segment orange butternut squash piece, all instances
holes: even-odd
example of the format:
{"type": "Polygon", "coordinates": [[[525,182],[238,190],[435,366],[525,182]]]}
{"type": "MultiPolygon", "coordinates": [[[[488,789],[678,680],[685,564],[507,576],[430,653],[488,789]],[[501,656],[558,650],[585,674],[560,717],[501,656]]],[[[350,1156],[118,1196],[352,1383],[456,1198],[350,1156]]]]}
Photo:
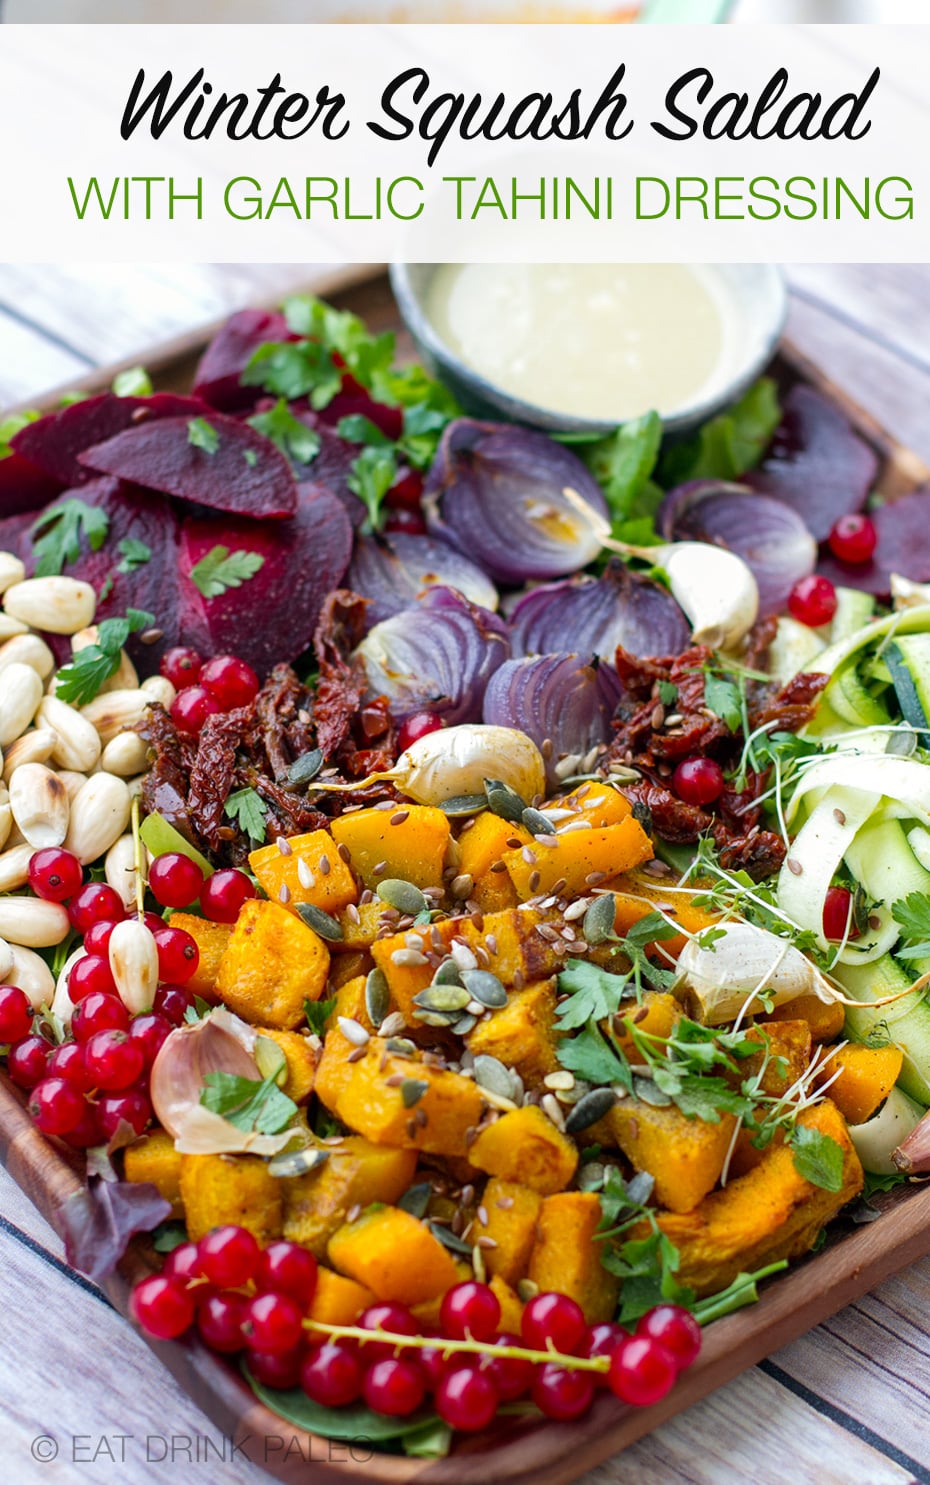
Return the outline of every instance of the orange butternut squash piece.
{"type": "Polygon", "coordinates": [[[887,1097],[898,1078],[903,1062],[903,1050],[898,1046],[873,1047],[849,1042],[829,1056],[816,1080],[818,1085],[829,1083],[829,1097],[850,1124],[854,1125],[867,1121],[887,1097]]]}
{"type": "Polygon", "coordinates": [[[374,966],[370,952],[359,950],[339,951],[332,945],[329,978],[326,992],[327,998],[349,981],[360,976],[365,977],[374,966]]]}
{"type": "Polygon", "coordinates": [[[221,961],[233,931],[232,925],[213,922],[192,914],[181,912],[173,912],[170,920],[171,926],[182,929],[194,938],[199,952],[198,968],[186,983],[193,993],[213,1004],[217,999],[216,982],[221,961]]]}
{"type": "MultiPolygon", "coordinates": [[[[399,933],[379,940],[372,944],[371,951],[375,964],[384,972],[390,990],[392,1006],[403,1014],[408,1024],[413,1024],[416,1008],[413,1003],[413,998],[430,984],[435,971],[428,963],[423,965],[411,965],[395,962],[395,954],[399,952],[403,955],[407,948],[406,933],[399,933]]],[[[441,939],[446,946],[450,944],[453,936],[461,931],[461,919],[447,919],[434,925],[441,939]]]]}
{"type": "Polygon", "coordinates": [[[221,960],[216,983],[219,996],[231,1010],[253,1024],[292,1029],[305,1020],[304,1000],[317,1001],[325,988],[330,960],[329,950],[323,940],[298,917],[277,903],[253,899],[244,904],[221,960]]]}
{"type": "Polygon", "coordinates": [[[293,1031],[285,1031],[275,1028],[259,1028],[260,1034],[275,1042],[281,1049],[285,1057],[286,1069],[285,1079],[281,1086],[286,1095],[297,1103],[306,1102],[313,1089],[316,1068],[322,1053],[313,1047],[305,1036],[293,1031]]]}
{"type": "Polygon", "coordinates": [[[453,1257],[423,1222],[400,1208],[384,1206],[370,1209],[353,1222],[338,1229],[328,1241],[328,1258],[334,1268],[372,1291],[378,1299],[412,1305],[421,1304],[443,1294],[458,1281],[459,1275],[453,1257]]]}
{"type": "Polygon", "coordinates": [[[528,1276],[543,1291],[557,1290],[570,1296],[580,1305],[589,1324],[614,1319],[620,1282],[605,1269],[601,1260],[603,1245],[596,1237],[602,1216],[599,1198],[594,1193],[566,1192],[546,1197],[542,1202],[537,1225],[537,1236],[530,1258],[528,1276]]]}
{"type": "Polygon", "coordinates": [[[366,1207],[375,1202],[395,1203],[410,1184],[416,1168],[417,1152],[375,1145],[360,1136],[348,1136],[338,1145],[327,1146],[328,1158],[319,1169],[308,1174],[282,1180],[284,1207],[283,1236],[310,1249],[318,1258],[325,1256],[328,1239],[345,1222],[347,1213],[354,1206],[366,1207]]]}
{"type": "Polygon", "coordinates": [[[173,1139],[166,1131],[159,1129],[145,1135],[124,1149],[124,1174],[126,1180],[135,1183],[152,1183],[162,1197],[172,1205],[172,1217],[183,1218],[184,1210],[180,1188],[180,1178],[182,1157],[175,1149],[173,1139]]]}
{"type": "Polygon", "coordinates": [[[371,1022],[367,1011],[365,991],[367,976],[361,974],[340,986],[335,995],[335,1004],[327,1022],[327,1028],[336,1026],[340,1017],[358,1021],[369,1033],[376,1029],[371,1022]]]}
{"type": "Polygon", "coordinates": [[[308,1312],[309,1318],[326,1325],[351,1325],[362,1312],[376,1301],[376,1297],[371,1290],[353,1280],[320,1265],[318,1272],[316,1289],[308,1312]]]}
{"type": "Polygon", "coordinates": [[[790,1145],[771,1146],[755,1168],[705,1197],[693,1212],[660,1214],[659,1224],[681,1254],[678,1280],[703,1297],[729,1285],[739,1272],[753,1270],[783,1258],[793,1260],[809,1250],[824,1224],[863,1188],[863,1171],[842,1115],[828,1099],[799,1115],[799,1124],[819,1131],[839,1144],[843,1152],[842,1188],[832,1193],[807,1182],[796,1170],[790,1145]]]}
{"type": "Polygon", "coordinates": [[[698,1118],[689,1119],[674,1106],[654,1107],[632,1097],[621,1100],[593,1129],[591,1137],[620,1148],[637,1171],[646,1171],[654,1177],[657,1203],[675,1212],[686,1212],[694,1208],[719,1180],[735,1123],[732,1115],[724,1114],[718,1123],[707,1123],[698,1118]]]}
{"type": "Polygon", "coordinates": [[[599,881],[610,879],[653,857],[651,840],[632,814],[616,824],[585,830],[573,830],[560,837],[557,846],[545,846],[535,842],[531,849],[536,862],[526,860],[521,849],[508,850],[503,858],[519,898],[525,901],[541,892],[550,892],[558,881],[566,883],[561,890],[570,896],[583,894],[589,886],[589,879],[594,873],[599,881]]]}
{"type": "Polygon", "coordinates": [[[501,1307],[500,1330],[520,1335],[521,1327],[524,1305],[515,1291],[500,1275],[493,1275],[489,1281],[489,1286],[498,1298],[501,1307]]]}
{"type": "Polygon", "coordinates": [[[518,898],[512,882],[506,870],[491,870],[495,864],[502,862],[508,841],[518,840],[532,846],[532,836],[521,826],[505,820],[488,810],[477,816],[458,841],[458,874],[471,876],[474,884],[470,896],[483,913],[496,912],[516,905],[518,898]]]}
{"type": "MultiPolygon", "coordinates": [[[[668,885],[663,885],[663,879],[654,877],[643,871],[637,870],[620,877],[615,884],[617,907],[614,932],[622,936],[628,933],[635,923],[660,907],[665,916],[681,924],[685,933],[699,933],[719,920],[719,914],[696,905],[693,899],[701,894],[697,888],[691,894],[677,890],[670,890],[675,886],[673,877],[668,885]]],[[[674,957],[680,953],[686,941],[684,933],[680,936],[662,940],[662,950],[674,957]]]]}
{"type": "Polygon", "coordinates": [[[322,1054],[316,1070],[315,1093],[326,1108],[335,1113],[340,1094],[352,1079],[356,1064],[351,1063],[347,1060],[356,1047],[343,1034],[336,1023],[331,1020],[325,1035],[322,1054]]]}
{"type": "Polygon", "coordinates": [[[442,873],[450,837],[449,821],[442,811],[428,806],[399,804],[395,810],[366,809],[345,814],[332,821],[332,835],[338,846],[345,846],[350,854],[352,867],[367,887],[375,891],[380,881],[390,878],[400,878],[421,887],[442,885],[442,873]]]}
{"type": "MultiPolygon", "coordinates": [[[[483,1108],[482,1093],[473,1081],[455,1072],[425,1063],[419,1055],[390,1052],[384,1039],[372,1036],[363,1058],[349,1066],[345,1078],[339,1078],[334,1104],[328,1104],[329,1084],[321,1089],[319,1075],[316,1088],[321,1098],[349,1128],[377,1144],[444,1155],[463,1156],[468,1152],[468,1135],[479,1124],[483,1108]]],[[[325,1061],[332,1032],[326,1037],[325,1061]]]]}
{"type": "Polygon", "coordinates": [[[480,1020],[465,1040],[473,1055],[490,1054],[506,1065],[516,1069],[528,1088],[540,1084],[545,1076],[558,1068],[554,1033],[556,1002],[554,981],[548,980],[527,986],[524,990],[511,992],[507,1005],[480,1020]]]}
{"type": "Polygon", "coordinates": [[[474,1166],[502,1179],[524,1185],[545,1196],[563,1190],[573,1178],[579,1158],[575,1144],[555,1126],[536,1105],[526,1105],[518,1109],[507,1112],[480,1132],[468,1149],[468,1158],[474,1166]]]}
{"type": "Polygon", "coordinates": [[[512,1286],[525,1277],[536,1236],[536,1225],[542,1201],[539,1193],[527,1186],[494,1176],[487,1183],[482,1197],[481,1206],[486,1215],[486,1222],[476,1217],[473,1229],[474,1239],[483,1236],[491,1238],[496,1246],[484,1250],[484,1262],[489,1275],[500,1277],[512,1286]]]}
{"type": "Polygon", "coordinates": [[[631,1022],[640,1030],[653,1036],[668,1037],[682,1013],[680,1005],[671,994],[646,991],[641,1006],[631,1008],[617,1026],[617,1040],[624,1053],[633,1064],[642,1064],[644,1059],[635,1044],[630,1027],[631,1022]]]}
{"type": "Polygon", "coordinates": [[[827,1003],[812,995],[798,997],[775,1007],[767,1016],[770,1021],[788,1021],[800,1019],[808,1023],[813,1043],[828,1043],[837,1039],[843,1031],[845,1020],[845,1010],[840,1002],[827,1003]]]}
{"type": "Polygon", "coordinates": [[[282,1235],[282,1195],[280,1182],[269,1173],[267,1162],[259,1157],[244,1155],[184,1155],[181,1159],[179,1183],[189,1237],[195,1242],[216,1226],[235,1224],[247,1228],[262,1245],[282,1235]]]}
{"type": "Polygon", "coordinates": [[[261,848],[249,854],[250,868],[271,901],[284,903],[295,915],[299,903],[311,904],[333,915],[357,899],[358,889],[350,869],[340,856],[333,838],[327,830],[318,830],[288,839],[289,852],[284,855],[275,843],[261,848]]]}
{"type": "Polygon", "coordinates": [[[454,920],[456,933],[472,948],[480,944],[489,955],[488,968],[507,986],[513,985],[516,974],[522,976],[524,984],[549,978],[563,966],[565,956],[558,953],[551,942],[536,931],[538,925],[547,921],[552,914],[529,907],[520,907],[484,916],[482,929],[477,929],[469,918],[454,920]],[[488,935],[497,946],[493,953],[487,947],[488,935]]]}
{"type": "Polygon", "coordinates": [[[626,797],[617,789],[606,783],[592,781],[581,786],[568,795],[558,799],[551,807],[576,811],[578,818],[586,820],[597,829],[620,823],[631,815],[632,807],[626,797]]]}
{"type": "Polygon", "coordinates": [[[376,899],[355,908],[351,914],[346,908],[335,915],[343,932],[343,939],[333,942],[331,951],[336,955],[368,950],[376,938],[385,906],[380,900],[376,899]]]}
{"type": "Polygon", "coordinates": [[[801,1019],[777,1022],[765,1020],[746,1030],[747,1040],[759,1041],[765,1049],[739,1062],[739,1074],[733,1078],[738,1082],[754,1077],[763,1069],[761,1085],[764,1094],[781,1097],[806,1070],[811,1060],[811,1037],[809,1024],[801,1019]]]}

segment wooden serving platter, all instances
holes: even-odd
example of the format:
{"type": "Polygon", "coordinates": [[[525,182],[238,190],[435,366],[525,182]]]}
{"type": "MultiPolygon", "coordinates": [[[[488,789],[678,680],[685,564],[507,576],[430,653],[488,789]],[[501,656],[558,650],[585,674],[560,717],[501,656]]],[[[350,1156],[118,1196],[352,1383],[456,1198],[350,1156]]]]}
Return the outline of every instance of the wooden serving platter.
{"type": "MultiPolygon", "coordinates": [[[[371,1452],[363,1446],[340,1446],[297,1429],[260,1404],[236,1369],[196,1341],[148,1344],[222,1432],[280,1479],[306,1485],[335,1485],[355,1476],[378,1485],[488,1485],[563,1485],[628,1445],[930,1252],[930,1186],[915,1186],[878,1198],[881,1220],[856,1227],[837,1222],[824,1249],[764,1285],[759,1302],[708,1327],[700,1357],[663,1402],[650,1409],[630,1410],[604,1392],[584,1422],[562,1425],[538,1419],[505,1420],[485,1436],[460,1441],[446,1460],[422,1460],[371,1452]],[[282,1443],[272,1451],[249,1452],[247,1441],[271,1436],[282,1443]]],[[[63,1146],[50,1143],[32,1126],[19,1091],[0,1072],[0,1161],[50,1224],[59,1232],[61,1206],[82,1187],[81,1161],[63,1146]]],[[[877,487],[889,499],[930,482],[930,470],[918,456],[895,440],[788,344],[782,344],[772,369],[782,384],[803,380],[829,396],[875,449],[881,461],[877,487]]],[[[399,323],[386,274],[376,267],[354,267],[313,285],[316,292],[361,315],[374,329],[396,329],[402,356],[411,346],[399,323]]],[[[215,327],[208,326],[124,363],[144,362],[158,389],[188,390],[195,363],[215,327]]],[[[142,1240],[136,1241],[105,1290],[125,1316],[132,1283],[152,1270],[154,1254],[142,1240]]],[[[121,365],[94,372],[76,385],[89,391],[108,387],[121,365]]],[[[54,392],[43,401],[45,409],[57,405],[54,392]]]]}

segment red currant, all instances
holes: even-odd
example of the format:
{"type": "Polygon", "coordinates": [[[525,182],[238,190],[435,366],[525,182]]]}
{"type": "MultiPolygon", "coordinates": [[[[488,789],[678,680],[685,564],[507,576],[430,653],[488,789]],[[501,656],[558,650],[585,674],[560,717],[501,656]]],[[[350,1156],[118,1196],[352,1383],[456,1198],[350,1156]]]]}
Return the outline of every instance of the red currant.
{"type": "Polygon", "coordinates": [[[196,735],[201,731],[209,716],[220,712],[220,707],[210,692],[200,685],[193,685],[178,692],[170,710],[170,716],[177,730],[188,735],[196,735]]]}
{"type": "Polygon", "coordinates": [[[287,1294],[305,1307],[309,1307],[317,1288],[318,1266],[314,1255],[307,1249],[294,1242],[280,1240],[272,1243],[262,1251],[254,1277],[258,1290],[287,1294]]]}
{"type": "Polygon", "coordinates": [[[394,508],[389,511],[383,527],[384,531],[389,534],[394,533],[417,535],[425,535],[427,531],[426,521],[420,511],[406,508],[394,508]]]}
{"type": "Polygon", "coordinates": [[[390,1358],[376,1361],[364,1375],[363,1392],[367,1405],[375,1411],[388,1416],[406,1416],[415,1411],[423,1401],[426,1391],[424,1374],[416,1361],[403,1358],[390,1358]]]}
{"type": "Polygon", "coordinates": [[[73,1004],[77,1005],[93,994],[101,994],[116,997],[116,985],[108,959],[96,954],[89,953],[74,962],[69,972],[67,985],[68,993],[73,1004]]]}
{"type": "Polygon", "coordinates": [[[85,933],[83,946],[87,955],[100,957],[108,961],[109,943],[117,923],[107,920],[101,920],[90,927],[85,933]]]}
{"type": "Polygon", "coordinates": [[[161,930],[165,925],[165,920],[161,915],[150,910],[145,910],[142,920],[144,924],[153,934],[161,930]]]}
{"type": "Polygon", "coordinates": [[[364,1371],[356,1351],[343,1342],[334,1341],[312,1347],[303,1361],[300,1377],[301,1386],[311,1400],[328,1407],[341,1407],[353,1402],[361,1395],[364,1371]]]}
{"type": "MultiPolygon", "coordinates": [[[[504,1401],[512,1401],[524,1395],[530,1387],[535,1373],[535,1364],[520,1357],[508,1357],[496,1356],[488,1359],[487,1369],[494,1379],[500,1399],[504,1401]]],[[[525,1343],[521,1337],[512,1333],[503,1332],[497,1338],[495,1344],[510,1347],[522,1347],[525,1343]]]]}
{"type": "Polygon", "coordinates": [[[475,1432],[487,1427],[495,1416],[500,1399],[493,1375],[474,1363],[449,1370],[443,1375],[435,1392],[435,1407],[440,1416],[451,1428],[466,1432],[475,1432]]]}
{"type": "Polygon", "coordinates": [[[28,879],[30,887],[36,896],[49,901],[62,902],[71,897],[80,889],[83,881],[83,869],[77,857],[61,847],[51,847],[38,850],[31,856],[28,866],[28,879]]]}
{"type": "Polygon", "coordinates": [[[402,753],[415,742],[435,731],[443,728],[445,724],[441,718],[431,713],[425,712],[413,713],[403,721],[398,732],[397,745],[398,751],[402,753]]]}
{"type": "Polygon", "coordinates": [[[246,1354],[245,1360],[249,1372],[253,1378],[261,1384],[270,1388],[284,1390],[296,1387],[300,1381],[303,1352],[302,1348],[296,1347],[286,1352],[274,1353],[249,1350],[246,1354]]]}
{"type": "Polygon", "coordinates": [[[167,1019],[153,1012],[135,1016],[130,1023],[129,1032],[130,1037],[139,1044],[142,1049],[145,1067],[150,1067],[172,1029],[167,1019]]]}
{"type": "Polygon", "coordinates": [[[255,1349],[272,1353],[292,1351],[301,1341],[303,1334],[303,1310],[290,1296],[272,1293],[264,1293],[256,1296],[248,1302],[245,1324],[245,1331],[255,1349]]]}
{"type": "Polygon", "coordinates": [[[244,902],[256,896],[256,889],[250,878],[236,868],[218,870],[206,881],[200,895],[200,904],[205,917],[214,922],[235,923],[244,902]]]}
{"type": "MultiPolygon", "coordinates": [[[[613,1322],[602,1322],[588,1328],[580,1354],[590,1359],[610,1357],[618,1344],[627,1333],[620,1325],[613,1322]]],[[[596,1387],[604,1387],[608,1386],[606,1373],[591,1375],[596,1387]]]]}
{"type": "Polygon", "coordinates": [[[423,474],[418,470],[409,470],[392,485],[385,498],[385,504],[390,510],[408,509],[420,514],[423,489],[423,474]]]}
{"type": "Polygon", "coordinates": [[[254,1279],[260,1256],[259,1244],[253,1234],[246,1228],[231,1223],[214,1229],[201,1238],[198,1245],[202,1273],[209,1280],[221,1288],[236,1288],[254,1279]]]}
{"type": "Polygon", "coordinates": [[[878,533],[872,520],[865,514],[847,514],[839,518],[830,530],[828,537],[828,544],[835,557],[841,561],[851,564],[863,564],[870,560],[877,546],[878,533]]]}
{"type": "Polygon", "coordinates": [[[191,1241],[181,1243],[166,1256],[162,1270],[164,1274],[188,1283],[202,1278],[199,1244],[191,1241]]]}
{"type": "Polygon", "coordinates": [[[153,1011],[173,1027],[180,1026],[184,1020],[186,1010],[194,1005],[194,995],[186,986],[174,984],[162,984],[156,989],[153,1005],[153,1011]]]}
{"type": "Polygon", "coordinates": [[[724,776],[721,767],[713,760],[703,757],[693,757],[682,761],[676,766],[672,778],[672,787],[682,801],[689,805],[704,806],[718,799],[724,788],[724,776]]]}
{"type": "Polygon", "coordinates": [[[75,1128],[80,1120],[85,1106],[84,1097],[73,1084],[61,1078],[45,1078],[33,1087],[29,1101],[29,1113],[42,1134],[64,1136],[75,1128]]]}
{"type": "Polygon", "coordinates": [[[127,1125],[137,1136],[143,1133],[154,1116],[152,1106],[147,1094],[140,1089],[128,1089],[130,1090],[104,1095],[97,1102],[97,1112],[103,1136],[108,1140],[116,1134],[121,1123],[127,1125]]]}
{"type": "Polygon", "coordinates": [[[62,1043],[49,1052],[47,1065],[49,1075],[62,1078],[72,1083],[82,1092],[88,1092],[93,1085],[92,1079],[87,1068],[83,1046],[76,1041],[62,1043]]]}
{"type": "Polygon", "coordinates": [[[85,885],[74,895],[69,905],[68,913],[72,925],[79,933],[83,934],[96,923],[102,921],[115,922],[122,921],[126,915],[125,907],[118,893],[108,884],[100,882],[93,882],[85,885]]]}
{"type": "Polygon", "coordinates": [[[21,988],[11,985],[0,985],[0,1043],[14,1044],[21,1041],[29,1035],[32,1026],[34,1011],[25,993],[21,988]]]}
{"type": "Polygon", "coordinates": [[[586,1324],[583,1312],[577,1302],[562,1293],[551,1291],[534,1296],[526,1305],[523,1313],[521,1327],[525,1345],[531,1349],[540,1350],[553,1349],[564,1354],[572,1354],[585,1336],[586,1324]]]}
{"type": "Polygon", "coordinates": [[[147,1334],[158,1339],[173,1339],[184,1333],[193,1322],[195,1310],[194,1299],[177,1280],[158,1273],[140,1281],[133,1290],[130,1302],[130,1310],[133,1317],[147,1334]]]}
{"type": "Polygon", "coordinates": [[[243,1349],[245,1345],[243,1330],[246,1302],[243,1297],[235,1294],[219,1294],[208,1296],[199,1303],[196,1316],[198,1329],[206,1344],[216,1351],[223,1353],[233,1353],[243,1349]]]}
{"type": "Polygon", "coordinates": [[[183,645],[167,650],[160,661],[160,674],[168,680],[179,691],[196,684],[199,678],[203,664],[202,656],[194,649],[183,645]]]}
{"type": "Polygon", "coordinates": [[[425,1376],[428,1390],[434,1390],[447,1369],[449,1362],[441,1347],[441,1340],[437,1337],[436,1346],[417,1347],[416,1352],[416,1358],[425,1376]]]}
{"type": "Polygon", "coordinates": [[[499,1301],[493,1290],[486,1284],[473,1281],[466,1281],[453,1286],[443,1297],[440,1312],[440,1323],[443,1336],[452,1339],[488,1340],[497,1330],[500,1323],[501,1309],[499,1301]]]}
{"type": "Polygon", "coordinates": [[[199,964],[199,950],[194,937],[182,929],[164,925],[154,936],[158,955],[160,980],[177,984],[184,984],[195,974],[199,964]]]}
{"type": "Polygon", "coordinates": [[[569,1421],[579,1418],[588,1411],[593,1400],[595,1389],[591,1374],[577,1370],[563,1368],[553,1363],[546,1363],[537,1373],[532,1386],[532,1397],[535,1404],[546,1417],[560,1421],[569,1421]]]}
{"type": "Polygon", "coordinates": [[[148,884],[158,903],[164,907],[181,908],[188,906],[197,898],[204,883],[204,875],[200,867],[187,856],[179,852],[170,852],[159,856],[152,861],[148,875],[148,884]]]}
{"type": "Polygon", "coordinates": [[[654,1307],[640,1318],[636,1326],[636,1335],[648,1337],[662,1345],[673,1357],[679,1369],[683,1369],[691,1365],[700,1353],[702,1339],[700,1326],[691,1313],[678,1305],[666,1304],[654,1307]]]}
{"type": "Polygon", "coordinates": [[[200,682],[217,703],[223,712],[250,705],[260,689],[259,679],[254,670],[244,661],[232,655],[213,657],[204,667],[201,673],[200,682]]]}
{"type": "Polygon", "coordinates": [[[649,1406],[664,1398],[674,1383],[678,1369],[675,1357],[658,1341],[649,1336],[635,1335],[621,1341],[612,1355],[608,1377],[610,1388],[620,1400],[635,1406],[649,1406]]]}
{"type": "Polygon", "coordinates": [[[79,1123],[63,1137],[68,1144],[76,1148],[82,1149],[101,1144],[104,1140],[100,1125],[97,1107],[89,1102],[85,1102],[83,1111],[79,1123]]]}
{"type": "Polygon", "coordinates": [[[125,1030],[105,1030],[96,1033],[87,1041],[83,1048],[86,1065],[94,1086],[107,1092],[121,1091],[131,1086],[143,1072],[144,1057],[141,1047],[129,1037],[125,1030]]]}
{"type": "Polygon", "coordinates": [[[14,1084],[25,1089],[31,1089],[44,1078],[47,1072],[56,1076],[62,1076],[58,1070],[48,1066],[50,1049],[49,1043],[39,1036],[28,1036],[10,1047],[7,1061],[7,1071],[14,1084]]]}
{"type": "Polygon", "coordinates": [[[835,886],[828,889],[825,895],[822,918],[823,936],[829,940],[840,941],[846,938],[854,939],[860,936],[860,931],[856,924],[853,914],[853,895],[846,887],[835,886]]]}
{"type": "Polygon", "coordinates": [[[813,628],[821,627],[831,621],[836,611],[837,599],[835,587],[828,579],[817,574],[812,574],[799,580],[791,590],[788,600],[788,612],[798,622],[813,628]]]}
{"type": "Polygon", "coordinates": [[[118,997],[112,994],[93,992],[80,1002],[76,1007],[72,1017],[71,1028],[74,1040],[82,1044],[88,1042],[95,1033],[106,1030],[114,1030],[127,1031],[129,1024],[129,1013],[118,997]]]}
{"type": "MultiPolygon", "coordinates": [[[[408,1308],[396,1302],[384,1302],[367,1308],[356,1320],[356,1326],[366,1330],[382,1330],[392,1334],[412,1336],[418,1334],[418,1326],[415,1318],[408,1308]]],[[[396,1343],[375,1341],[369,1342],[361,1342],[365,1361],[384,1359],[394,1356],[397,1349],[396,1343]]]]}

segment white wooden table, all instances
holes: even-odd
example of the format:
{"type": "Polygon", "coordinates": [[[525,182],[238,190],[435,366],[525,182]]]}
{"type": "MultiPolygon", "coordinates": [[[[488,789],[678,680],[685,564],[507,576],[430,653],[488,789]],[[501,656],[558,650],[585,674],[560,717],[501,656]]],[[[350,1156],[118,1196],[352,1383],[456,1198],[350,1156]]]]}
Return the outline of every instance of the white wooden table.
{"type": "MultiPolygon", "coordinates": [[[[86,1485],[261,1485],[261,1445],[252,1446],[253,1463],[237,1454],[157,1363],[145,1346],[93,1287],[63,1266],[59,1241],[4,1172],[0,1171],[0,1393],[6,1421],[0,1431],[0,1478],[21,1485],[74,1480],[86,1485]]],[[[930,1267],[929,1260],[887,1284],[587,1477],[587,1485],[851,1485],[902,1485],[930,1481],[930,1346],[930,1267]]],[[[33,266],[0,268],[0,410],[223,313],[308,282],[306,266],[99,265],[72,270],[33,266]]],[[[930,461],[930,267],[794,268],[790,335],[896,435],[930,461]]]]}

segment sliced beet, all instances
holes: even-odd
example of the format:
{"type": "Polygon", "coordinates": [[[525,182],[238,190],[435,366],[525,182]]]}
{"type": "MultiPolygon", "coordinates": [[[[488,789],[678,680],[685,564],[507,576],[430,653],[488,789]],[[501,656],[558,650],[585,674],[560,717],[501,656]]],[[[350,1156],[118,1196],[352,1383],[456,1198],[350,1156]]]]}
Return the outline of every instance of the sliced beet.
{"type": "Polygon", "coordinates": [[[302,483],[307,480],[312,486],[323,486],[338,498],[346,510],[353,527],[358,528],[364,521],[367,513],[363,502],[350,490],[347,481],[353,465],[360,452],[361,446],[343,438],[316,413],[305,404],[290,403],[290,410],[304,424],[318,433],[321,445],[316,456],[309,464],[295,467],[296,477],[302,483]]]}
{"type": "Polygon", "coordinates": [[[244,422],[224,414],[209,412],[206,417],[198,416],[197,423],[208,425],[215,435],[215,448],[211,451],[192,439],[192,418],[178,417],[142,423],[82,453],[81,462],[86,468],[96,470],[200,506],[255,518],[280,518],[292,515],[297,507],[296,483],[288,462],[271,441],[244,422]]]}
{"type": "Polygon", "coordinates": [[[320,417],[326,423],[335,427],[343,416],[361,415],[369,419],[392,441],[396,441],[402,437],[404,422],[402,409],[374,401],[368,391],[351,377],[345,377],[340,391],[321,412],[320,417]]]}
{"type": "MultiPolygon", "coordinates": [[[[0,520],[0,551],[9,552],[22,558],[24,554],[24,549],[28,547],[28,532],[36,517],[36,511],[26,511],[14,514],[4,515],[0,520]]],[[[0,502],[0,510],[6,509],[0,502]]]]}
{"type": "Polygon", "coordinates": [[[146,397],[119,397],[109,391],[83,400],[28,425],[15,435],[11,443],[16,452],[65,487],[72,487],[93,478],[93,473],[79,461],[80,454],[141,422],[184,416],[197,418],[209,409],[199,399],[172,393],[159,393],[146,397]]]}
{"type": "Polygon", "coordinates": [[[183,523],[181,537],[181,605],[180,625],[185,641],[206,653],[236,653],[263,675],[276,663],[294,660],[309,646],[325,597],[338,586],[348,566],[352,545],[352,529],[342,504],[329,491],[304,485],[298,511],[293,519],[272,523],[243,520],[220,521],[189,519],[183,523]],[[264,557],[263,567],[239,586],[210,599],[204,597],[191,578],[191,570],[219,543],[232,551],[248,550],[264,557]]]}
{"type": "Polygon", "coordinates": [[[890,577],[893,572],[917,582],[930,582],[930,489],[922,489],[888,503],[869,513],[877,531],[878,539],[873,557],[868,563],[852,564],[841,562],[828,552],[818,564],[818,570],[835,584],[864,590],[880,598],[888,598],[890,591],[890,577]]]}
{"type": "Polygon", "coordinates": [[[0,510],[4,517],[24,512],[37,512],[61,490],[60,482],[17,453],[10,453],[0,461],[0,510]]]}
{"type": "Polygon", "coordinates": [[[761,466],[744,477],[746,483],[760,492],[773,495],[797,509],[817,541],[824,541],[839,516],[863,509],[877,473],[878,459],[873,450],[855,433],[846,417],[828,400],[812,388],[798,384],[787,394],[783,406],[783,417],[761,466]]]}
{"type": "Polygon", "coordinates": [[[223,411],[235,411],[254,406],[261,392],[261,388],[240,385],[240,376],[254,353],[262,345],[270,342],[294,339],[282,314],[247,308],[230,316],[207,347],[198,365],[194,379],[193,391],[212,406],[223,411]]]}

